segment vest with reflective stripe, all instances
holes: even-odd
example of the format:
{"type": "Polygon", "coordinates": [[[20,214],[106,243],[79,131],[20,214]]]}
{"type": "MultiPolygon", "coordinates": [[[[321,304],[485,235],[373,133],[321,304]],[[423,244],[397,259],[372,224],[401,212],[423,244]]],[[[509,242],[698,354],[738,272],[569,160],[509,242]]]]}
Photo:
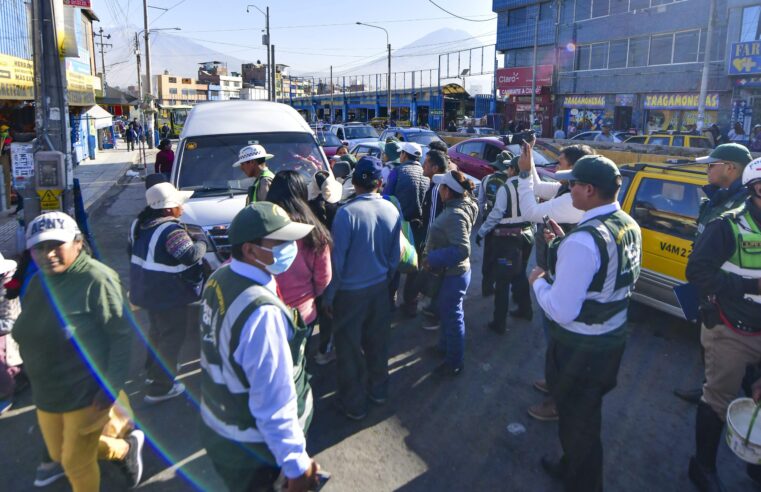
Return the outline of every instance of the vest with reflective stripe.
{"type": "Polygon", "coordinates": [[[203,283],[203,268],[201,262],[189,266],[182,264],[171,255],[164,246],[169,234],[182,226],[178,220],[171,220],[163,222],[152,228],[143,230],[136,236],[136,231],[139,225],[136,219],[131,225],[129,239],[131,247],[130,270],[130,302],[145,309],[158,310],[179,307],[195,302],[199,299],[203,283]]]}
{"type": "MultiPolygon", "coordinates": [[[[576,319],[570,323],[562,325],[565,330],[584,335],[602,335],[623,327],[627,319],[627,309],[633,287],[639,277],[641,262],[641,231],[635,221],[625,212],[619,210],[609,214],[596,217],[579,225],[564,238],[580,232],[588,232],[592,237],[600,255],[600,267],[594,276],[587,290],[586,298],[576,319]]],[[[554,278],[557,259],[557,251],[563,239],[553,240],[548,247],[548,261],[550,280],[554,278]]]]}
{"type": "MultiPolygon", "coordinates": [[[[741,213],[730,214],[729,220],[736,242],[736,249],[732,257],[722,265],[721,269],[727,272],[735,274],[746,278],[757,279],[761,278],[761,230],[748,211],[743,209],[741,213]]],[[[745,294],[745,299],[761,305],[761,295],[745,294]]]]}
{"type": "Polygon", "coordinates": [[[311,421],[313,407],[312,396],[305,368],[305,352],[307,329],[296,310],[290,309],[268,289],[232,271],[228,264],[216,271],[210,278],[204,290],[201,312],[201,335],[202,398],[201,415],[204,423],[219,436],[234,441],[251,444],[267,456],[269,452],[263,436],[257,428],[255,418],[251,415],[248,404],[250,386],[243,370],[234,358],[244,325],[254,311],[263,305],[274,305],[281,309],[286,316],[293,333],[289,344],[293,360],[299,422],[305,432],[311,421]]]}
{"type": "Polygon", "coordinates": [[[254,183],[249,187],[246,201],[246,205],[253,203],[258,201],[258,194],[260,185],[263,180],[270,180],[274,179],[275,175],[268,169],[264,169],[262,173],[259,177],[255,179],[254,183]]]}
{"type": "Polygon", "coordinates": [[[696,237],[703,233],[707,224],[711,221],[726,213],[739,208],[743,206],[748,196],[747,188],[743,186],[732,195],[727,197],[720,203],[711,204],[710,200],[706,198],[700,204],[697,222],[696,237]]]}
{"type": "Polygon", "coordinates": [[[482,191],[485,195],[484,217],[488,216],[489,212],[493,209],[498,191],[505,183],[508,177],[505,171],[497,171],[489,176],[482,191]]]}
{"type": "Polygon", "coordinates": [[[518,189],[519,183],[519,177],[511,177],[502,186],[506,192],[506,206],[502,221],[500,221],[501,226],[507,224],[508,227],[523,228],[522,234],[525,240],[533,242],[533,232],[530,222],[508,222],[503,219],[521,219],[521,211],[518,189]]]}

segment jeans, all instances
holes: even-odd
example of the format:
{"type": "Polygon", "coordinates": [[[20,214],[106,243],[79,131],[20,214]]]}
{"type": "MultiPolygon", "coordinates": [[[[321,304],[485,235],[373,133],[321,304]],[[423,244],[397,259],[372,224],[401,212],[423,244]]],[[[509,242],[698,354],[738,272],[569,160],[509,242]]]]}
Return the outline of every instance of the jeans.
{"type": "Polygon", "coordinates": [[[596,350],[583,349],[551,339],[547,350],[546,365],[547,383],[551,394],[557,405],[559,420],[559,436],[564,455],[561,461],[564,471],[564,484],[566,492],[601,492],[603,485],[603,449],[601,439],[602,411],[603,397],[616,386],[619,368],[625,345],[596,350]]]}
{"type": "Polygon", "coordinates": [[[463,300],[471,279],[471,271],[470,270],[460,275],[449,275],[445,276],[436,301],[436,311],[440,319],[440,332],[439,347],[444,350],[446,362],[453,367],[462,367],[464,357],[464,338],[465,332],[463,300]]]}
{"type": "Polygon", "coordinates": [[[353,413],[364,413],[367,405],[366,396],[368,391],[378,398],[387,397],[388,375],[388,347],[391,316],[388,295],[388,282],[382,282],[373,286],[353,291],[338,291],[333,302],[333,333],[337,359],[338,394],[345,411],[353,413]]]}
{"type": "Polygon", "coordinates": [[[189,309],[187,305],[182,307],[163,310],[149,310],[148,314],[150,323],[148,339],[150,345],[146,360],[147,378],[153,381],[147,390],[148,395],[160,395],[166,393],[173,387],[180,351],[185,338],[189,319],[189,309]]]}

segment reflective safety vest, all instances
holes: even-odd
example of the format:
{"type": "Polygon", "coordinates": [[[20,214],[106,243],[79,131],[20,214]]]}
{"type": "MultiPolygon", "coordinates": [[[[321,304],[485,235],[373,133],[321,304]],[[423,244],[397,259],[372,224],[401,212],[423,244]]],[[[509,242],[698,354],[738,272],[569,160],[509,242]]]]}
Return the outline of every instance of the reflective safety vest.
{"type": "MultiPolygon", "coordinates": [[[[761,230],[749,212],[744,209],[739,213],[730,214],[729,220],[736,243],[736,249],[732,257],[720,267],[723,271],[741,276],[745,278],[756,279],[761,279],[761,230]]],[[[761,295],[745,294],[745,300],[761,305],[761,295]]]]}
{"type": "Polygon", "coordinates": [[[586,232],[591,235],[600,255],[600,266],[587,289],[586,297],[579,314],[575,320],[562,326],[564,330],[583,335],[603,335],[624,327],[627,320],[628,306],[632,290],[640,274],[641,262],[641,234],[639,226],[630,216],[621,210],[597,217],[580,224],[563,238],[553,240],[548,246],[548,261],[550,281],[554,280],[558,249],[562,241],[580,232],[586,232]]]}
{"type": "Polygon", "coordinates": [[[484,217],[488,215],[493,208],[495,203],[498,190],[504,185],[508,178],[507,174],[503,171],[499,171],[490,175],[482,192],[485,193],[484,217]]]}
{"type": "Polygon", "coordinates": [[[268,169],[264,169],[261,175],[255,179],[254,183],[249,187],[246,201],[246,205],[259,201],[258,198],[258,194],[260,186],[262,180],[270,180],[274,179],[275,175],[268,169]]]}
{"type": "Polygon", "coordinates": [[[748,195],[747,188],[743,186],[732,195],[728,197],[721,203],[712,205],[709,199],[704,199],[700,204],[697,222],[697,228],[696,237],[703,233],[707,224],[722,215],[736,209],[743,207],[748,195]]]}
{"type": "Polygon", "coordinates": [[[201,416],[206,426],[222,438],[241,443],[257,456],[270,458],[266,461],[274,462],[263,435],[257,428],[256,419],[252,416],[248,405],[250,385],[243,369],[233,357],[238,348],[243,327],[255,310],[264,305],[274,305],[281,309],[289,323],[293,336],[289,342],[292,358],[299,422],[305,433],[311,421],[313,410],[313,401],[306,371],[305,349],[308,331],[296,310],[286,307],[280,299],[268,289],[233,271],[228,264],[217,270],[209,279],[203,293],[201,311],[201,343],[202,391],[201,416]]]}

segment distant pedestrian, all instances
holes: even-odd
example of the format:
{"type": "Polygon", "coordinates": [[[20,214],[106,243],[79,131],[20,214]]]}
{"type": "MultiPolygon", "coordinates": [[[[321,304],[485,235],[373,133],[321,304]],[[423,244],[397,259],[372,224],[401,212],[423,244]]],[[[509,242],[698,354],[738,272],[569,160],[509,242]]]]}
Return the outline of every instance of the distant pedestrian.
{"type": "Polygon", "coordinates": [[[163,139],[170,139],[172,131],[168,124],[165,122],[160,129],[160,138],[163,139]]]}
{"type": "Polygon", "coordinates": [[[265,200],[271,183],[274,178],[274,174],[267,166],[266,161],[275,156],[267,153],[264,147],[260,145],[254,144],[242,148],[239,152],[239,158],[233,165],[234,168],[240,168],[248,178],[254,178],[253,184],[249,187],[246,198],[246,204],[265,200]]]}
{"type": "Polygon", "coordinates": [[[756,124],[753,129],[753,134],[752,138],[750,142],[749,150],[753,152],[761,152],[761,124],[756,124]]]}
{"type": "Polygon", "coordinates": [[[156,156],[154,170],[154,172],[162,174],[166,177],[167,181],[170,180],[172,170],[175,156],[172,147],[171,141],[168,139],[162,139],[159,144],[159,151],[156,156]]]}
{"type": "Polygon", "coordinates": [[[609,123],[603,123],[601,129],[601,133],[597,134],[594,139],[594,142],[610,143],[614,143],[619,140],[611,133],[611,128],[609,123]]]}
{"type": "Polygon", "coordinates": [[[743,144],[747,145],[749,139],[747,134],[746,134],[742,124],[739,122],[735,122],[732,129],[728,133],[728,140],[731,142],[743,144]]]}
{"type": "Polygon", "coordinates": [[[564,139],[566,138],[566,134],[565,131],[564,132],[562,128],[557,128],[554,133],[553,138],[556,139],[564,139]]]}
{"type": "Polygon", "coordinates": [[[127,126],[125,133],[125,140],[127,144],[127,151],[135,151],[135,145],[137,141],[138,137],[137,133],[134,127],[131,124],[127,126]]]}

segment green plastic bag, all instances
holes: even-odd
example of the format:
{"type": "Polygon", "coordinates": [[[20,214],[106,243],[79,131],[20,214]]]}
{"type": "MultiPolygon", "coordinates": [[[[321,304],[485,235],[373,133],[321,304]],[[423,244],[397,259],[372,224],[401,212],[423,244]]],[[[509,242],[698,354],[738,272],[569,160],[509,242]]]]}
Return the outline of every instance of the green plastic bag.
{"type": "MultiPolygon", "coordinates": [[[[401,255],[398,270],[402,273],[418,272],[418,256],[414,244],[413,234],[410,223],[402,219],[401,223],[400,246],[401,255]]],[[[398,200],[395,196],[385,195],[383,197],[395,205],[402,217],[401,207],[398,200]]]]}

